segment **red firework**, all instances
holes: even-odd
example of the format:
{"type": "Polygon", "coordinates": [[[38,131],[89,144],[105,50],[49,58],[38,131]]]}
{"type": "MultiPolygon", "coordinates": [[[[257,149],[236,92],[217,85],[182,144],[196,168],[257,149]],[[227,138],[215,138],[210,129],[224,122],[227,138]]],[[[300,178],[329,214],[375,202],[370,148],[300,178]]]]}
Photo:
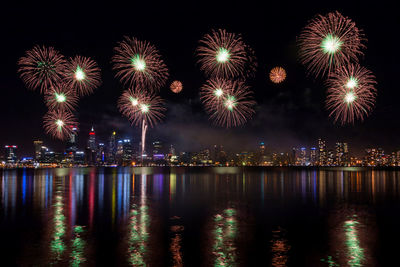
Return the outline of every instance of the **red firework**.
{"type": "Polygon", "coordinates": [[[50,110],[59,109],[63,111],[65,110],[72,111],[74,110],[78,102],[78,98],[74,91],[65,84],[63,83],[58,86],[54,86],[49,90],[46,92],[45,97],[45,102],[47,106],[48,106],[50,110]]]}
{"type": "Polygon", "coordinates": [[[350,19],[342,15],[337,11],[333,13],[329,13],[325,16],[319,15],[310,22],[303,30],[298,39],[300,60],[306,67],[309,73],[314,73],[316,76],[328,74],[328,75],[336,69],[353,62],[358,62],[358,56],[362,55],[362,49],[365,48],[363,42],[366,41],[361,31],[357,28],[355,23],[350,19]]]}
{"type": "Polygon", "coordinates": [[[133,125],[140,126],[144,121],[146,125],[150,125],[152,127],[158,123],[164,116],[165,109],[163,105],[164,101],[160,97],[155,95],[151,92],[146,91],[137,89],[130,89],[123,92],[122,96],[119,98],[118,105],[120,112],[130,120],[133,125]]]}
{"type": "Polygon", "coordinates": [[[72,113],[68,111],[56,110],[49,110],[44,117],[44,126],[45,132],[55,138],[62,140],[66,140],[70,135],[74,126],[76,127],[77,123],[75,118],[72,113]]]}
{"type": "Polygon", "coordinates": [[[279,83],[283,82],[286,78],[286,72],[284,68],[280,67],[274,67],[270,72],[269,76],[271,81],[274,83],[279,83]]]}
{"type": "Polygon", "coordinates": [[[178,81],[173,81],[170,86],[171,91],[175,93],[180,93],[182,91],[183,87],[182,82],[178,81]]]}
{"type": "Polygon", "coordinates": [[[36,46],[33,49],[26,51],[25,56],[21,57],[18,62],[19,67],[18,71],[21,78],[28,88],[34,90],[39,89],[41,93],[44,93],[53,86],[59,84],[65,76],[66,59],[60,53],[52,47],[36,46]]]}
{"type": "Polygon", "coordinates": [[[118,46],[114,48],[115,54],[112,59],[113,68],[116,72],[116,77],[120,78],[121,82],[125,84],[128,84],[132,87],[138,87],[153,90],[159,90],[160,87],[164,86],[169,75],[168,70],[158,51],[155,46],[146,41],[141,41],[135,38],[126,37],[123,41],[118,43],[118,46]]]}
{"type": "Polygon", "coordinates": [[[101,85],[101,78],[100,69],[95,61],[88,57],[78,56],[73,57],[75,58],[70,58],[66,70],[66,75],[65,82],[68,86],[76,91],[77,95],[82,96],[91,94],[97,88],[101,85]]]}
{"type": "Polygon", "coordinates": [[[253,58],[249,56],[246,50],[246,46],[242,39],[241,35],[230,33],[220,28],[218,31],[212,30],[211,34],[207,34],[200,40],[200,44],[196,51],[196,53],[199,58],[198,62],[202,71],[208,76],[214,77],[231,78],[240,76],[244,73],[246,66],[253,58]]]}
{"type": "Polygon", "coordinates": [[[375,84],[376,86],[375,76],[368,70],[358,65],[351,64],[348,66],[344,66],[337,70],[337,72],[331,75],[327,82],[328,92],[326,103],[327,108],[330,112],[330,116],[333,117],[335,122],[340,121],[342,125],[348,123],[354,123],[355,119],[360,119],[361,121],[370,114],[375,102],[376,92],[375,84]]]}
{"type": "Polygon", "coordinates": [[[208,81],[201,89],[201,99],[206,109],[214,123],[223,127],[234,127],[242,125],[250,119],[254,113],[254,107],[256,103],[253,99],[253,94],[249,87],[242,81],[230,81],[222,79],[213,79],[208,81]]]}

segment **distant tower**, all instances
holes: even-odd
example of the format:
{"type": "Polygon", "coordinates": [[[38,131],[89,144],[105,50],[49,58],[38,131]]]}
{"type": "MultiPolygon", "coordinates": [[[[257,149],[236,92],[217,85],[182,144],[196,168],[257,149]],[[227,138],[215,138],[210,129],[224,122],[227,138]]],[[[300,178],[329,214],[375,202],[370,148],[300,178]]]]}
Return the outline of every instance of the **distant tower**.
{"type": "Polygon", "coordinates": [[[310,163],[311,165],[315,165],[317,161],[317,159],[316,148],[314,147],[313,146],[310,150],[310,163]]]}
{"type": "Polygon", "coordinates": [[[70,137],[66,145],[66,149],[67,157],[70,161],[74,162],[75,160],[75,156],[78,149],[77,143],[78,139],[78,128],[75,126],[71,126],[71,130],[70,137]]]}

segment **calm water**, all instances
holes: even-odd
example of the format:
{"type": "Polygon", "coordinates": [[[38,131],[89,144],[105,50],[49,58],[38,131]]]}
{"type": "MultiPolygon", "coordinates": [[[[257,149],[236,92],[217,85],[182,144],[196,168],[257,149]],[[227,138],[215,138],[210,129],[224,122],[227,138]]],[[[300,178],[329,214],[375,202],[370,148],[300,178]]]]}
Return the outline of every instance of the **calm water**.
{"type": "Polygon", "coordinates": [[[0,246],[1,266],[46,266],[50,265],[67,266],[243,266],[391,266],[398,260],[400,245],[400,172],[383,170],[321,170],[242,168],[84,168],[78,169],[18,170],[0,170],[0,246]]]}

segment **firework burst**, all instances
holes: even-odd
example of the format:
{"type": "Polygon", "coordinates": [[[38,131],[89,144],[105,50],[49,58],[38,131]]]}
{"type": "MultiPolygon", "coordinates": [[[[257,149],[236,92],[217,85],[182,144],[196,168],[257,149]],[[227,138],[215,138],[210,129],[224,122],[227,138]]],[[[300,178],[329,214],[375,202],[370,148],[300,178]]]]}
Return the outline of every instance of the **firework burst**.
{"type": "Polygon", "coordinates": [[[126,37],[123,41],[118,43],[117,47],[114,48],[115,54],[112,59],[113,68],[116,72],[116,77],[120,78],[121,82],[125,84],[128,84],[132,87],[138,87],[153,90],[159,90],[160,87],[164,86],[169,75],[168,70],[158,51],[155,46],[146,41],[141,41],[135,38],[126,37]]]}
{"type": "Polygon", "coordinates": [[[365,47],[363,43],[366,39],[362,33],[351,19],[345,17],[336,11],[325,16],[319,15],[308,24],[303,30],[298,39],[299,47],[300,62],[305,65],[309,73],[313,73],[317,76],[322,75],[329,74],[336,69],[353,62],[358,62],[358,56],[363,54],[361,50],[365,47]]]}
{"type": "Polygon", "coordinates": [[[73,127],[77,125],[76,120],[72,113],[68,111],[58,110],[49,110],[44,117],[44,128],[46,133],[57,139],[65,140],[70,136],[73,127]]]}
{"type": "Polygon", "coordinates": [[[284,68],[280,67],[275,67],[270,71],[269,75],[270,79],[273,83],[278,83],[276,84],[283,82],[286,78],[286,72],[284,68]]]}
{"type": "Polygon", "coordinates": [[[337,72],[331,75],[327,82],[328,88],[328,93],[326,103],[327,108],[330,112],[330,116],[334,118],[335,122],[340,121],[342,125],[348,123],[353,123],[357,119],[362,120],[369,115],[375,103],[376,91],[375,84],[376,86],[375,76],[368,70],[358,65],[351,64],[348,66],[344,66],[337,70],[337,72]]]}
{"type": "Polygon", "coordinates": [[[66,84],[63,83],[57,86],[53,86],[51,89],[46,92],[45,97],[45,102],[49,109],[52,110],[59,109],[63,111],[67,110],[68,111],[73,111],[78,102],[78,98],[74,91],[75,90],[70,89],[66,84]]]}
{"type": "Polygon", "coordinates": [[[76,91],[77,95],[82,96],[91,94],[94,90],[101,85],[101,78],[100,69],[95,61],[88,57],[76,56],[70,59],[67,65],[65,82],[68,86],[76,91]]]}
{"type": "Polygon", "coordinates": [[[246,66],[253,57],[248,56],[245,43],[243,41],[241,35],[230,33],[220,28],[218,31],[213,30],[210,34],[206,34],[200,41],[199,47],[197,48],[196,53],[199,58],[198,62],[202,71],[208,76],[214,77],[231,78],[237,77],[243,75],[246,66]]]}
{"type": "Polygon", "coordinates": [[[139,126],[143,124],[148,125],[152,127],[158,123],[164,117],[164,113],[165,109],[163,105],[163,101],[160,97],[153,94],[153,93],[142,90],[137,89],[131,89],[124,91],[118,102],[118,106],[121,113],[129,119],[133,125],[139,126]]]}
{"type": "Polygon", "coordinates": [[[243,81],[232,81],[221,79],[210,79],[201,89],[201,99],[206,109],[214,123],[223,127],[235,127],[243,124],[253,116],[254,112],[254,106],[256,103],[253,99],[252,91],[249,88],[243,81]]]}
{"type": "Polygon", "coordinates": [[[26,51],[25,56],[21,57],[18,62],[19,67],[18,71],[21,78],[28,88],[34,90],[38,89],[43,94],[53,86],[59,84],[63,79],[65,75],[66,60],[63,58],[65,57],[52,47],[36,46],[33,49],[26,51]]]}
{"type": "Polygon", "coordinates": [[[175,93],[180,93],[182,91],[183,87],[182,82],[178,81],[173,81],[170,86],[171,91],[175,93]]]}

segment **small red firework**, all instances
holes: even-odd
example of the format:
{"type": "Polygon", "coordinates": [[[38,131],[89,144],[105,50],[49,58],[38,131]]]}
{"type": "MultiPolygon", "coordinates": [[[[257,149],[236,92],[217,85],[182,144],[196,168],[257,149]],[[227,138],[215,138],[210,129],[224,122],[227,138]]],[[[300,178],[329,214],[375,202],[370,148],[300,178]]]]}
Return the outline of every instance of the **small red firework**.
{"type": "Polygon", "coordinates": [[[21,57],[18,62],[19,67],[18,71],[22,80],[28,88],[34,90],[38,89],[42,93],[44,93],[52,87],[60,83],[65,76],[66,59],[60,53],[52,47],[36,46],[33,49],[26,51],[25,56],[21,57]]]}
{"type": "Polygon", "coordinates": [[[135,88],[137,89],[131,89],[124,91],[118,102],[118,106],[121,113],[129,119],[133,125],[139,126],[143,123],[152,127],[156,125],[164,116],[165,109],[163,105],[164,101],[160,97],[155,95],[151,92],[146,91],[142,90],[135,88]]]}
{"type": "Polygon", "coordinates": [[[230,33],[220,28],[218,31],[213,30],[211,34],[207,34],[200,40],[200,44],[196,51],[197,56],[199,57],[198,62],[202,71],[208,76],[226,78],[234,78],[243,75],[247,62],[252,59],[246,52],[246,46],[242,39],[241,35],[230,33]]]}
{"type": "Polygon", "coordinates": [[[271,81],[274,83],[279,83],[283,82],[286,78],[286,72],[284,68],[280,67],[274,67],[270,72],[269,76],[271,81]]]}
{"type": "Polygon", "coordinates": [[[43,119],[44,119],[44,128],[46,133],[57,139],[64,140],[70,137],[70,135],[74,126],[76,127],[77,123],[75,118],[72,113],[68,111],[56,110],[51,110],[46,113],[43,119]]]}
{"type": "Polygon", "coordinates": [[[223,127],[235,127],[243,124],[253,116],[254,112],[254,107],[256,103],[253,99],[253,94],[249,87],[242,81],[232,81],[221,79],[213,79],[208,81],[201,89],[201,99],[206,109],[214,123],[223,127]]]}
{"type": "Polygon", "coordinates": [[[114,48],[115,54],[112,59],[113,68],[116,72],[116,77],[119,77],[121,82],[129,85],[132,87],[139,87],[147,90],[156,91],[160,89],[160,87],[164,86],[169,75],[167,67],[161,57],[156,47],[146,41],[141,41],[135,38],[126,37],[123,41],[118,43],[117,47],[114,48]]]}
{"type": "Polygon", "coordinates": [[[375,76],[368,70],[358,65],[351,64],[348,66],[343,66],[327,80],[327,85],[328,87],[326,104],[327,108],[330,112],[329,116],[333,117],[335,122],[340,121],[342,125],[348,123],[354,123],[355,119],[362,120],[369,115],[373,108],[376,96],[376,91],[375,84],[376,86],[375,76]]]}
{"type": "Polygon", "coordinates": [[[65,110],[72,111],[74,110],[78,102],[78,98],[74,90],[68,87],[66,84],[63,83],[57,86],[53,86],[51,89],[46,92],[45,97],[45,102],[47,106],[48,106],[50,110],[59,109],[63,111],[65,110]]]}
{"type": "Polygon", "coordinates": [[[70,58],[68,64],[67,63],[65,82],[68,86],[74,90],[78,96],[82,96],[91,94],[97,88],[101,85],[101,78],[100,69],[95,61],[88,57],[76,56],[74,58],[70,58]]]}
{"type": "Polygon", "coordinates": [[[183,87],[182,83],[179,81],[173,81],[170,86],[171,91],[175,93],[180,93],[182,91],[183,87]]]}
{"type": "Polygon", "coordinates": [[[345,17],[337,11],[333,13],[329,13],[325,16],[319,15],[308,24],[303,30],[298,39],[299,47],[300,62],[305,65],[309,73],[313,73],[316,76],[329,74],[336,69],[353,62],[358,62],[358,56],[362,55],[362,49],[366,46],[362,43],[367,40],[351,19],[345,17]]]}

